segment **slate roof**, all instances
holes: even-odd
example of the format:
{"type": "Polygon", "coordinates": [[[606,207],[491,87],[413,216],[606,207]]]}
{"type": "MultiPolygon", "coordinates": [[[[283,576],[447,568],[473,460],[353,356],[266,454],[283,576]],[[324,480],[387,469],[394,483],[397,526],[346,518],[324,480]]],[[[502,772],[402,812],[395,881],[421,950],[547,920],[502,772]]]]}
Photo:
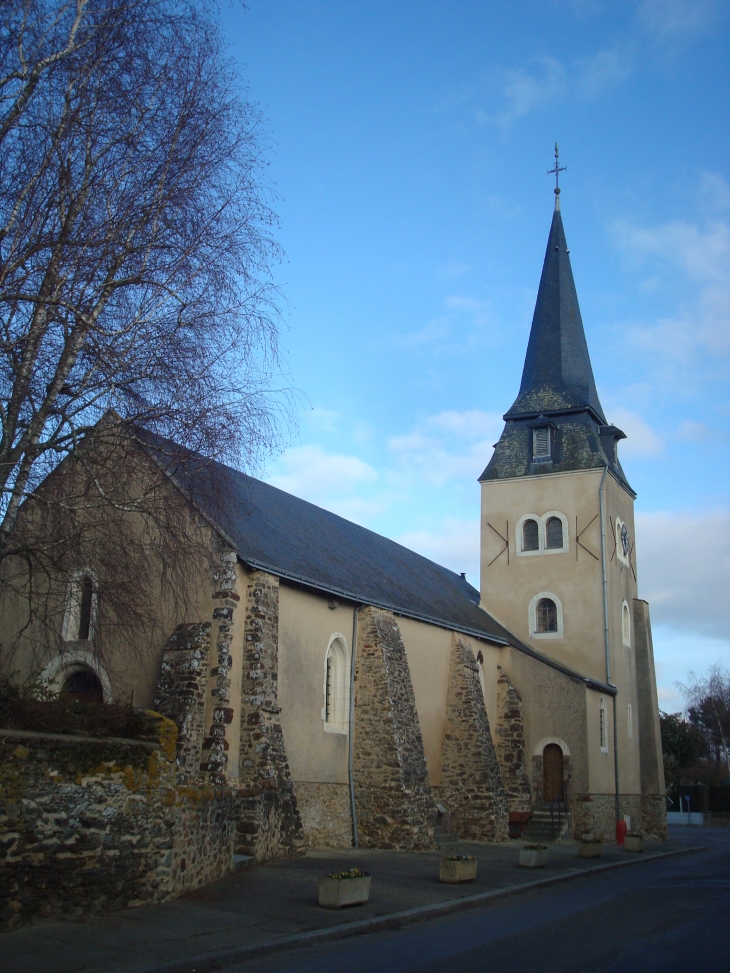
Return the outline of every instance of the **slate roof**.
{"type": "Polygon", "coordinates": [[[581,316],[559,204],[556,198],[519,392],[516,400],[504,417],[506,425],[480,481],[608,467],[619,482],[634,496],[618,458],[617,442],[626,437],[621,430],[607,424],[597,393],[581,316]],[[550,461],[534,463],[532,453],[532,430],[537,425],[551,425],[552,445],[550,461]]]}
{"type": "Polygon", "coordinates": [[[548,240],[518,397],[505,417],[548,415],[552,412],[578,408],[589,408],[602,425],[607,423],[597,393],[581,316],[559,204],[557,196],[548,240]]]}
{"type": "Polygon", "coordinates": [[[395,613],[473,635],[499,645],[509,645],[568,676],[606,693],[616,691],[534,651],[479,607],[480,593],[463,577],[393,541],[264,482],[218,462],[195,455],[184,455],[179,446],[138,428],[134,434],[194,505],[234,548],[243,563],[308,587],[357,603],[388,609],[395,613]]]}

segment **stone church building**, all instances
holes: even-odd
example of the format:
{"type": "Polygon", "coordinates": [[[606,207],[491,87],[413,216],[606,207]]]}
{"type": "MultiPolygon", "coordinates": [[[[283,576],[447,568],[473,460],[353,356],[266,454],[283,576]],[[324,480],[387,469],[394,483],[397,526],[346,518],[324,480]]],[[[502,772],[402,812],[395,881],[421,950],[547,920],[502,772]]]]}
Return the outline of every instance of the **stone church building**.
{"type": "MultiPolygon", "coordinates": [[[[597,395],[557,195],[519,394],[504,416],[505,428],[479,481],[482,495],[480,591],[456,573],[339,516],[213,461],[176,462],[175,447],[138,430],[127,443],[137,465],[165,471],[166,490],[187,505],[210,555],[202,579],[174,597],[164,577],[145,578],[155,595],[156,634],[147,650],[133,654],[119,625],[101,642],[106,615],[91,548],[84,552],[84,569],[60,581],[63,605],[39,656],[27,651],[36,624],[22,599],[3,595],[0,643],[16,646],[16,672],[67,692],[81,692],[158,710],[178,725],[178,782],[228,784],[237,792],[237,850],[262,858],[318,847],[432,847],[435,828],[449,827],[463,838],[500,842],[550,810],[566,833],[595,833],[612,842],[619,817],[647,835],[666,837],[663,770],[649,608],[638,596],[633,507],[635,497],[618,458],[621,430],[608,423],[597,395]]],[[[63,487],[66,459],[49,479],[63,487]]]]}

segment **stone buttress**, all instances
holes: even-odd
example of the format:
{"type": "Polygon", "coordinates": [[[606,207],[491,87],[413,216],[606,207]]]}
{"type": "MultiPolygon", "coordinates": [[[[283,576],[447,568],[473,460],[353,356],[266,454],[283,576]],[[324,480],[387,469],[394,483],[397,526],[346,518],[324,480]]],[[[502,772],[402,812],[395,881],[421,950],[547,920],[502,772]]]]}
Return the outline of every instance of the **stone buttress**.
{"type": "Polygon", "coordinates": [[[490,729],[476,662],[471,646],[461,635],[453,634],[452,639],[442,754],[442,769],[440,799],[450,812],[452,825],[462,839],[484,841],[503,841],[508,839],[508,808],[490,729]]]}
{"type": "Polygon", "coordinates": [[[353,772],[360,844],[365,847],[408,849],[432,847],[436,810],[427,772],[426,760],[405,647],[395,617],[388,612],[369,607],[360,612],[355,675],[355,712],[353,772]]]}
{"type": "Polygon", "coordinates": [[[278,655],[279,579],[262,571],[254,571],[246,578],[245,623],[240,723],[240,772],[237,829],[237,850],[260,859],[290,854],[304,854],[305,840],[286,754],[278,701],[278,655]]]}
{"type": "Polygon", "coordinates": [[[496,751],[509,811],[514,812],[529,812],[531,808],[531,789],[525,761],[525,740],[522,699],[501,666],[497,666],[498,675],[497,684],[497,696],[496,751]]]}
{"type": "Polygon", "coordinates": [[[198,779],[205,731],[206,701],[208,688],[211,623],[183,624],[178,626],[168,640],[164,650],[161,673],[154,706],[157,711],[176,723],[178,729],[177,742],[177,784],[186,784],[198,779]]]}

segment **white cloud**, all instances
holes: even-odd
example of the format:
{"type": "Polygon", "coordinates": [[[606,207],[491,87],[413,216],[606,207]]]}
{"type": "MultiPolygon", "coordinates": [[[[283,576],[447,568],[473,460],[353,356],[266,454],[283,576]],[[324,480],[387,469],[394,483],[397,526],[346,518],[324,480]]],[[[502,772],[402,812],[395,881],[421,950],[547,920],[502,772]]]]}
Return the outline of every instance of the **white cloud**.
{"type": "Polygon", "coordinates": [[[617,407],[610,410],[611,421],[626,433],[627,439],[620,442],[619,447],[619,452],[621,459],[625,457],[643,457],[660,455],[664,449],[664,444],[662,440],[646,422],[637,413],[622,407],[617,407]]]}
{"type": "Polygon", "coordinates": [[[575,62],[575,70],[574,91],[579,99],[592,99],[620,83],[632,74],[635,68],[634,44],[628,43],[621,43],[603,49],[588,57],[575,62]]]}
{"type": "Polygon", "coordinates": [[[643,0],[638,9],[638,20],[648,33],[662,39],[677,36],[684,38],[687,34],[705,31],[713,19],[718,9],[717,0],[643,0]]]}
{"type": "Polygon", "coordinates": [[[717,438],[719,434],[703,423],[691,420],[683,420],[677,429],[676,436],[677,440],[692,442],[701,442],[717,438]]]}
{"type": "Polygon", "coordinates": [[[471,266],[456,259],[451,259],[437,269],[439,276],[449,279],[465,275],[471,272],[471,266]]]}
{"type": "Polygon", "coordinates": [[[277,461],[268,479],[275,486],[304,499],[330,507],[334,501],[341,503],[345,497],[350,496],[365,484],[373,484],[377,479],[377,473],[370,465],[355,457],[328,453],[319,445],[312,444],[288,449],[277,461]]]}
{"type": "Polygon", "coordinates": [[[564,66],[554,57],[542,57],[533,62],[530,69],[519,68],[506,71],[502,74],[501,97],[506,107],[494,115],[479,111],[475,114],[478,122],[495,122],[505,132],[509,130],[517,120],[528,114],[536,108],[549,104],[563,94],[566,84],[566,72],[564,66]]]}
{"type": "Polygon", "coordinates": [[[500,414],[471,410],[466,412],[448,411],[427,418],[408,434],[391,437],[387,444],[395,462],[394,473],[398,476],[416,477],[435,485],[441,485],[453,478],[476,478],[483,470],[491,456],[493,444],[501,432],[503,421],[500,414]]]}
{"type": "Polygon", "coordinates": [[[422,328],[416,331],[395,336],[394,343],[401,347],[413,347],[431,346],[434,351],[463,354],[476,342],[480,342],[487,338],[493,338],[497,333],[489,302],[462,295],[449,295],[444,300],[445,314],[431,320],[422,328]]]}
{"type": "Polygon", "coordinates": [[[730,355],[730,222],[719,213],[730,190],[724,180],[706,175],[702,184],[706,199],[712,191],[716,201],[713,216],[701,224],[678,220],[652,227],[639,227],[626,220],[618,221],[612,227],[613,240],[625,259],[630,259],[639,270],[648,267],[651,290],[683,290],[682,305],[678,315],[633,324],[628,329],[629,336],[638,351],[646,354],[654,369],[668,377],[681,374],[684,379],[714,371],[723,366],[730,355]]]}
{"type": "Polygon", "coordinates": [[[399,543],[458,573],[465,572],[468,580],[474,587],[479,588],[479,558],[480,526],[478,521],[466,521],[456,518],[447,518],[436,527],[430,530],[419,530],[405,533],[395,538],[399,543]]]}
{"type": "Polygon", "coordinates": [[[670,512],[636,513],[638,572],[641,596],[650,602],[653,622],[675,630],[726,639],[728,631],[727,618],[727,602],[730,589],[730,510],[720,509],[701,513],[687,512],[670,512]]]}

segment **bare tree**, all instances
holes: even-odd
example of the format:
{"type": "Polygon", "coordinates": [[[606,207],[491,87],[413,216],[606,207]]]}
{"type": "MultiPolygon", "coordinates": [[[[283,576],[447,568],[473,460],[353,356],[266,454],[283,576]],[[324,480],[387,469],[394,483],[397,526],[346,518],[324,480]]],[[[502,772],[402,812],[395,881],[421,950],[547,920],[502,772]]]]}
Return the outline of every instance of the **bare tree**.
{"type": "MultiPolygon", "coordinates": [[[[5,0],[0,35],[0,562],[8,556],[35,557],[27,539],[13,540],[21,505],[66,455],[86,462],[78,444],[103,432],[143,426],[186,446],[244,467],[253,464],[275,441],[286,399],[277,395],[277,295],[270,272],[280,253],[270,231],[275,222],[263,180],[264,157],[259,113],[248,101],[221,43],[214,4],[192,0],[5,0]]],[[[80,493],[84,506],[117,502],[91,474],[80,493]]],[[[149,497],[125,497],[128,506],[149,497]]],[[[46,491],[42,503],[52,503],[52,491],[46,491]]]]}
{"type": "Polygon", "coordinates": [[[700,677],[693,672],[689,672],[687,684],[677,684],[688,702],[689,722],[701,731],[719,769],[723,763],[730,768],[730,751],[728,744],[730,737],[730,674],[718,664],[710,666],[706,676],[700,677]]]}

